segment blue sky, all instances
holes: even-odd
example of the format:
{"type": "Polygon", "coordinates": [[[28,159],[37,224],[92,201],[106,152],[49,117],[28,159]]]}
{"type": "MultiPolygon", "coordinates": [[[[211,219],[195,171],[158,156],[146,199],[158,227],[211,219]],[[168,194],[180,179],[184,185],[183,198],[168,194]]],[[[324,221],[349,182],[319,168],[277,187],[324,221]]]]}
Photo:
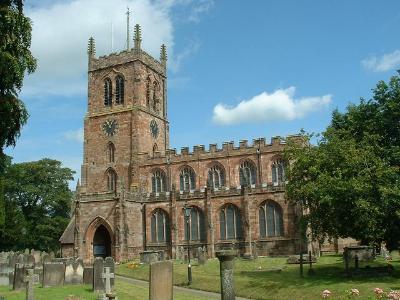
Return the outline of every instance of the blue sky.
{"type": "Polygon", "coordinates": [[[168,48],[168,92],[171,147],[179,149],[183,146],[217,143],[262,137],[282,136],[298,133],[302,127],[309,132],[321,132],[329,123],[331,112],[336,108],[343,111],[348,103],[357,103],[360,97],[369,98],[377,80],[388,80],[400,67],[400,1],[394,0],[381,2],[369,0],[337,1],[257,1],[167,0],[161,1],[139,0],[132,1],[124,0],[107,1],[103,0],[43,1],[26,1],[24,12],[33,19],[33,34],[32,51],[39,60],[39,67],[34,75],[27,77],[20,95],[27,105],[30,115],[15,148],[10,148],[5,152],[14,157],[14,162],[37,160],[46,157],[58,159],[79,173],[82,156],[82,130],[86,104],[87,40],[91,34],[95,37],[98,56],[111,52],[111,23],[113,24],[114,52],[125,48],[125,10],[128,5],[133,11],[132,25],[137,22],[142,25],[144,49],[158,58],[160,43],[166,43],[168,48]]]}

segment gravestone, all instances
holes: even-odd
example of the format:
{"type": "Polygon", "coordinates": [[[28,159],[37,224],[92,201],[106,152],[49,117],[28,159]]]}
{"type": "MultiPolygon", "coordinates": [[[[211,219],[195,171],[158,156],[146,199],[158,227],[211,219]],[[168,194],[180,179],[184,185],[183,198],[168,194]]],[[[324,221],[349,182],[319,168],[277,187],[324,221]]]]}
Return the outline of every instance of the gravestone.
{"type": "Polygon", "coordinates": [[[234,259],[236,256],[236,252],[233,250],[222,250],[215,253],[220,262],[220,271],[221,293],[221,300],[234,300],[235,298],[234,284],[233,271],[234,259]]]}
{"type": "Polygon", "coordinates": [[[8,274],[9,276],[9,286],[12,287],[13,287],[14,277],[14,270],[8,274]]]}
{"type": "Polygon", "coordinates": [[[34,257],[35,261],[35,264],[40,264],[41,262],[41,255],[40,251],[36,251],[34,249],[32,254],[32,250],[31,253],[34,257]]]}
{"type": "Polygon", "coordinates": [[[9,268],[10,266],[13,270],[15,266],[15,263],[16,265],[18,259],[18,255],[14,253],[11,253],[9,256],[9,268]]]}
{"type": "Polygon", "coordinates": [[[24,279],[24,281],[26,285],[26,300],[33,300],[35,299],[34,294],[34,276],[35,278],[34,270],[32,269],[27,269],[27,274],[24,279]]]}
{"type": "Polygon", "coordinates": [[[90,267],[84,267],[83,276],[83,284],[90,285],[94,284],[93,283],[93,266],[88,266],[90,267]]]}
{"type": "Polygon", "coordinates": [[[173,265],[172,261],[162,261],[160,262],[155,262],[150,264],[149,285],[150,285],[149,290],[149,300],[173,300],[173,265]]]}
{"type": "Polygon", "coordinates": [[[41,260],[42,260],[42,264],[51,262],[51,260],[50,256],[46,253],[44,255],[43,253],[41,260]]]}
{"type": "MultiPolygon", "coordinates": [[[[109,267],[110,269],[110,273],[116,274],[115,273],[115,262],[113,258],[111,257],[106,257],[105,261],[104,262],[104,267],[109,267]]],[[[114,289],[115,281],[113,277],[111,280],[111,289],[114,289]]]]}
{"type": "Polygon", "coordinates": [[[67,285],[82,284],[83,282],[83,272],[84,268],[83,267],[83,263],[82,259],[78,259],[74,261],[75,260],[71,259],[66,263],[65,270],[65,284],[67,285]]]}
{"type": "Polygon", "coordinates": [[[27,255],[31,252],[30,251],[27,247],[24,252],[25,255],[27,255]]]}
{"type": "Polygon", "coordinates": [[[24,254],[19,254],[17,257],[17,263],[24,264],[26,261],[24,254]]]}
{"type": "Polygon", "coordinates": [[[31,268],[34,269],[35,267],[35,257],[31,254],[30,254],[26,256],[26,262],[27,268],[31,268]]]}
{"type": "Polygon", "coordinates": [[[25,286],[24,280],[26,273],[26,269],[24,264],[16,263],[15,266],[14,270],[13,283],[13,290],[19,290],[24,288],[25,286]]]}
{"type": "Polygon", "coordinates": [[[13,271],[13,268],[10,267],[8,261],[0,263],[0,286],[8,286],[9,284],[9,273],[13,271]]]}
{"type": "Polygon", "coordinates": [[[101,277],[101,275],[103,271],[104,266],[104,262],[103,258],[99,257],[96,257],[93,264],[93,280],[92,287],[93,291],[104,291],[104,283],[101,277]]]}
{"type": "Polygon", "coordinates": [[[35,276],[34,279],[34,281],[35,279],[34,284],[40,284],[42,282],[43,278],[43,266],[39,266],[41,267],[35,267],[34,272],[35,276]]]}
{"type": "Polygon", "coordinates": [[[159,261],[159,252],[157,251],[148,250],[146,251],[140,252],[140,261],[141,263],[150,264],[150,263],[159,261]]]}
{"type": "Polygon", "coordinates": [[[102,278],[104,281],[105,288],[105,292],[106,294],[110,294],[112,292],[111,281],[112,279],[113,281],[115,277],[114,273],[110,272],[110,267],[104,267],[103,273],[102,274],[102,278]]]}
{"type": "Polygon", "coordinates": [[[49,263],[44,263],[43,266],[43,274],[42,287],[62,286],[64,283],[65,270],[65,266],[64,263],[56,262],[51,262],[49,263]]]}
{"type": "Polygon", "coordinates": [[[207,255],[206,251],[202,247],[198,247],[197,252],[198,265],[204,265],[206,263],[207,259],[207,255]]]}

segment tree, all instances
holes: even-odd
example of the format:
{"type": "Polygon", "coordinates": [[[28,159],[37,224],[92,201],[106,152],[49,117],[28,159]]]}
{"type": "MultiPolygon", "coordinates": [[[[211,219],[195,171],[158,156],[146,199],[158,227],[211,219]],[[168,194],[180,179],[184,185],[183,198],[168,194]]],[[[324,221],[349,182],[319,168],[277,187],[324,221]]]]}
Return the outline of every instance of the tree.
{"type": "Polygon", "coordinates": [[[4,232],[2,233],[0,247],[1,250],[12,249],[19,249],[27,247],[43,250],[56,250],[59,246],[58,239],[61,235],[69,222],[72,193],[68,186],[68,180],[72,180],[73,172],[71,169],[62,167],[59,161],[48,159],[44,159],[34,162],[30,162],[13,164],[9,164],[5,171],[4,189],[6,213],[6,224],[4,232]]]}
{"type": "MultiPolygon", "coordinates": [[[[388,83],[380,81],[374,90],[372,99],[366,101],[362,99],[358,105],[350,105],[344,113],[333,111],[331,123],[322,135],[315,146],[310,145],[306,146],[289,142],[284,154],[291,163],[287,172],[289,182],[287,186],[286,195],[289,200],[302,206],[306,213],[303,219],[311,227],[314,239],[321,240],[327,237],[352,237],[365,243],[376,244],[385,241],[390,250],[397,247],[400,231],[400,108],[400,76],[393,76],[388,83]]],[[[313,136],[303,133],[303,139],[308,143],[313,136]]]]}
{"type": "Polygon", "coordinates": [[[36,67],[36,60],[32,55],[29,49],[31,44],[31,23],[29,19],[23,15],[23,0],[2,0],[0,3],[0,229],[4,222],[4,206],[2,190],[2,174],[4,170],[6,158],[4,154],[4,147],[15,146],[16,140],[19,136],[22,127],[26,122],[28,117],[28,113],[22,101],[18,97],[18,92],[21,89],[25,73],[32,73],[36,67]]]}

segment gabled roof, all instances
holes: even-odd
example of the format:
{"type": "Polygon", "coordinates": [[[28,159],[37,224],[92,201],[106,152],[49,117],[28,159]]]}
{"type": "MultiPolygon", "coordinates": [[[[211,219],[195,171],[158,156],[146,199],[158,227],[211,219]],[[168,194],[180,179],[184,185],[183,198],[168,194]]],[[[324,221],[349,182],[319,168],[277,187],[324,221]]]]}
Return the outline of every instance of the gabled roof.
{"type": "Polygon", "coordinates": [[[75,221],[75,217],[72,217],[68,225],[64,231],[62,235],[59,240],[61,244],[74,244],[74,237],[75,221]]]}

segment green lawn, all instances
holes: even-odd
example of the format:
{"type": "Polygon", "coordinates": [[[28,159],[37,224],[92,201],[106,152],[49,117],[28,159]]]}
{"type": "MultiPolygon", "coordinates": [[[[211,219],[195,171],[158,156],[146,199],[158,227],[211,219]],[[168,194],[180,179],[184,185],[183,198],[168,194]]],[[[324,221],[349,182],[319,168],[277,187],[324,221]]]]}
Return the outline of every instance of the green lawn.
{"type": "MultiPolygon", "coordinates": [[[[39,287],[35,287],[35,299],[38,300],[97,300],[97,295],[92,292],[90,286],[66,286],[62,287],[44,288],[39,287]]],[[[148,288],[144,286],[139,286],[120,281],[116,281],[116,290],[119,300],[139,300],[148,299],[148,288]]],[[[5,297],[5,300],[25,300],[25,291],[12,291],[9,287],[0,286],[0,296],[5,297]]],[[[206,297],[197,297],[190,294],[179,292],[181,293],[174,293],[174,299],[181,300],[191,299],[196,300],[206,300],[206,297]]]]}
{"type": "MultiPolygon", "coordinates": [[[[300,278],[298,265],[286,265],[286,258],[259,258],[253,261],[235,259],[235,287],[237,295],[254,299],[321,299],[321,292],[326,289],[332,291],[331,299],[348,299],[346,291],[356,287],[360,292],[360,296],[356,299],[375,299],[373,290],[376,286],[386,291],[393,290],[400,290],[400,260],[397,255],[391,263],[396,268],[392,276],[383,275],[362,275],[348,279],[344,273],[344,267],[341,256],[330,255],[319,258],[318,263],[314,265],[315,275],[307,276],[308,265],[304,267],[305,278],[300,278]],[[283,271],[276,271],[277,268],[283,268],[283,271]]],[[[218,292],[220,288],[219,273],[219,263],[217,259],[212,259],[204,266],[197,266],[195,262],[192,267],[193,279],[191,288],[209,291],[218,292]]],[[[145,264],[133,269],[128,268],[128,263],[117,267],[116,274],[134,278],[147,280],[149,267],[145,264]]],[[[174,262],[174,284],[181,286],[187,286],[187,265],[179,261],[174,262]]],[[[383,260],[379,259],[373,265],[387,265],[383,260]]]]}

